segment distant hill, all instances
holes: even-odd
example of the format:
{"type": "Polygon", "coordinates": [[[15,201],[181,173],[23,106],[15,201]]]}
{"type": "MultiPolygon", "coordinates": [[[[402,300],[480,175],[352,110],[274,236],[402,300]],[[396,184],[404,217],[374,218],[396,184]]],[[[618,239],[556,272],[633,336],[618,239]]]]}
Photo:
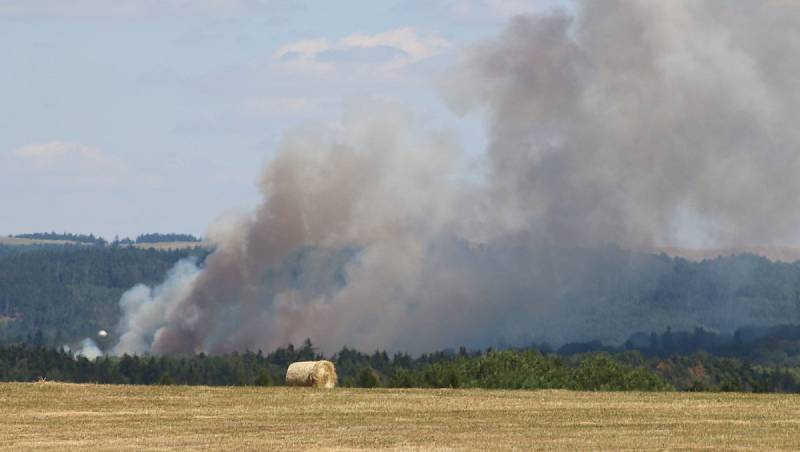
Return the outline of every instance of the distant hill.
{"type": "Polygon", "coordinates": [[[134,240],[127,238],[116,238],[110,243],[102,237],[91,234],[87,235],[79,234],[49,232],[51,233],[30,233],[0,236],[0,246],[13,247],[20,247],[14,250],[0,250],[0,254],[16,254],[56,246],[96,246],[133,247],[141,249],[174,250],[201,248],[209,248],[209,244],[201,239],[190,234],[170,233],[149,233],[140,235],[134,240]]]}
{"type": "MultiPolygon", "coordinates": [[[[464,255],[464,262],[482,262],[475,274],[485,284],[520,285],[518,296],[522,302],[509,306],[486,307],[491,314],[466,340],[468,348],[501,345],[500,337],[509,345],[547,341],[558,347],[563,343],[600,340],[607,344],[621,344],[638,331],[662,331],[671,326],[674,331],[691,331],[699,327],[729,335],[744,325],[765,326],[781,324],[800,324],[800,263],[789,264],[745,254],[698,262],[658,254],[632,253],[616,247],[567,250],[474,249],[450,250],[464,255]],[[508,336],[505,326],[517,324],[528,309],[541,309],[540,320],[532,319],[517,336],[508,336]]],[[[137,283],[158,284],[175,262],[191,255],[203,257],[211,251],[196,247],[204,242],[175,242],[102,247],[78,245],[14,247],[0,245],[0,342],[36,340],[37,331],[42,331],[41,341],[55,345],[114,327],[119,320],[119,296],[137,283]],[[184,249],[168,249],[176,243],[183,243],[184,249]]],[[[297,257],[269,277],[290,286],[308,285],[307,254],[299,249],[297,257]]],[[[337,258],[327,261],[331,275],[344,275],[353,253],[332,253],[337,258]]]]}
{"type": "Polygon", "coordinates": [[[35,233],[17,234],[12,237],[14,238],[41,241],[56,241],[70,243],[75,243],[97,245],[104,245],[108,242],[101,237],[97,237],[92,234],[86,235],[82,234],[62,233],[48,232],[50,233],[35,233]]]}
{"type": "Polygon", "coordinates": [[[190,234],[169,233],[165,234],[159,233],[140,234],[135,241],[126,240],[129,244],[135,247],[143,249],[173,250],[178,249],[207,248],[208,244],[201,239],[190,234]]]}
{"type": "Polygon", "coordinates": [[[208,253],[203,250],[176,250],[164,251],[131,247],[104,247],[68,245],[54,246],[31,245],[18,247],[0,246],[0,342],[28,342],[59,346],[94,334],[100,329],[113,329],[120,317],[119,299],[122,293],[139,283],[154,284],[163,280],[171,267],[179,260],[194,255],[201,259],[208,253]]]}
{"type": "Polygon", "coordinates": [[[0,236],[0,245],[16,247],[20,246],[43,245],[77,245],[78,243],[73,241],[65,240],[36,239],[23,238],[12,236],[0,236]]]}
{"type": "Polygon", "coordinates": [[[800,247],[758,246],[745,246],[741,247],[721,248],[694,248],[672,247],[660,247],[643,250],[657,254],[662,252],[672,257],[679,257],[693,261],[701,261],[707,259],[745,254],[752,254],[764,257],[777,262],[785,262],[789,263],[800,261],[800,247]]]}

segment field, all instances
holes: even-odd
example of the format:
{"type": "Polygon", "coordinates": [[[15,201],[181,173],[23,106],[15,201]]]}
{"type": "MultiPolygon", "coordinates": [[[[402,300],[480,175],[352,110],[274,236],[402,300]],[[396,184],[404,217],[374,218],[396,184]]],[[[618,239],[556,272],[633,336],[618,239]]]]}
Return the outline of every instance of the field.
{"type": "Polygon", "coordinates": [[[581,393],[561,391],[411,390],[373,390],[337,389],[329,391],[300,388],[241,388],[117,386],[34,383],[0,385],[0,448],[7,450],[34,449],[68,450],[209,449],[326,449],[330,448],[457,449],[549,449],[553,450],[598,449],[800,449],[800,397],[792,395],[653,393],[581,393]]]}
{"type": "Polygon", "coordinates": [[[0,235],[0,245],[15,246],[40,245],[75,245],[79,243],[77,242],[61,240],[51,240],[31,239],[11,237],[4,236],[0,235]]]}

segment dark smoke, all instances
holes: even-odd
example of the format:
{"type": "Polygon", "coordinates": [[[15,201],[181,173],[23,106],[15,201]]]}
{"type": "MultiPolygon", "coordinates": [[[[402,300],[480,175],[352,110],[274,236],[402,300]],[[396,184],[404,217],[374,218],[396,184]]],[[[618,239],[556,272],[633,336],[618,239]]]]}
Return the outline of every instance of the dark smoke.
{"type": "MultiPolygon", "coordinates": [[[[463,156],[446,133],[424,132],[409,113],[385,104],[368,103],[352,110],[339,127],[302,130],[289,134],[263,177],[264,202],[253,214],[217,238],[217,248],[201,268],[182,262],[161,288],[132,288],[121,301],[124,313],[117,353],[165,353],[270,348],[310,337],[328,352],[344,345],[422,351],[463,344],[477,346],[502,339],[545,338],[556,341],[590,338],[617,340],[641,327],[664,327],[669,314],[624,298],[619,281],[640,284],[659,263],[612,248],[587,251],[611,242],[629,248],[665,245],[763,245],[796,243],[800,217],[799,130],[793,123],[800,107],[800,9],[789,1],[581,1],[577,18],[563,12],[515,18],[500,37],[469,50],[445,84],[446,97],[456,112],[478,109],[487,114],[490,144],[485,154],[485,178],[466,174],[463,156]],[[622,276],[607,273],[611,262],[622,276]],[[618,322],[636,318],[636,325],[618,322]]],[[[695,313],[692,322],[730,327],[753,312],[743,309],[715,317],[710,312],[695,313]]]]}

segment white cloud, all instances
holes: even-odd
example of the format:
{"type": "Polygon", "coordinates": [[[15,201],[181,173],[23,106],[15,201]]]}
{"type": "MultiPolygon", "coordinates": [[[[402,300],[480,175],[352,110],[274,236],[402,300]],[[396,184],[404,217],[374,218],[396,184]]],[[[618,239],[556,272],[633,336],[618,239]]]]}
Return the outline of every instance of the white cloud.
{"type": "Polygon", "coordinates": [[[338,68],[346,66],[350,68],[389,71],[394,71],[435,56],[450,48],[450,43],[436,34],[421,35],[413,28],[400,28],[372,35],[355,33],[334,42],[324,39],[316,39],[299,41],[282,46],[273,54],[273,58],[286,68],[294,71],[324,74],[335,72],[338,68]]]}
{"type": "Polygon", "coordinates": [[[17,157],[45,162],[64,157],[69,157],[78,156],[81,158],[95,160],[102,159],[102,152],[97,149],[77,143],[73,143],[64,141],[49,141],[49,142],[30,144],[17,149],[12,153],[17,157]]]}
{"type": "Polygon", "coordinates": [[[357,33],[344,38],[341,42],[341,46],[353,48],[389,47],[401,50],[404,56],[397,58],[390,63],[402,65],[411,64],[436,55],[447,49],[450,45],[448,41],[436,35],[419,36],[414,28],[401,28],[373,35],[366,35],[357,33]]]}
{"type": "Polygon", "coordinates": [[[24,175],[35,179],[47,176],[55,183],[64,183],[68,186],[108,186],[118,183],[121,177],[128,172],[127,166],[121,161],[94,147],[72,142],[55,140],[47,142],[29,144],[11,152],[5,163],[19,175],[24,175]]]}

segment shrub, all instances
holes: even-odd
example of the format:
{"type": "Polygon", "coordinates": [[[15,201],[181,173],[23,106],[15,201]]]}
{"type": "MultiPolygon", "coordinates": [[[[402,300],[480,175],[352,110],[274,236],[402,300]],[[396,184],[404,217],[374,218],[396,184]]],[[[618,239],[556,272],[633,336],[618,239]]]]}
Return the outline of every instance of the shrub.
{"type": "Polygon", "coordinates": [[[266,368],[262,368],[259,373],[254,382],[254,386],[260,386],[264,387],[273,385],[273,380],[270,374],[266,368]]]}
{"type": "Polygon", "coordinates": [[[380,385],[380,380],[378,376],[374,370],[370,367],[364,367],[358,372],[357,384],[359,387],[366,388],[372,388],[376,387],[380,385]]]}

